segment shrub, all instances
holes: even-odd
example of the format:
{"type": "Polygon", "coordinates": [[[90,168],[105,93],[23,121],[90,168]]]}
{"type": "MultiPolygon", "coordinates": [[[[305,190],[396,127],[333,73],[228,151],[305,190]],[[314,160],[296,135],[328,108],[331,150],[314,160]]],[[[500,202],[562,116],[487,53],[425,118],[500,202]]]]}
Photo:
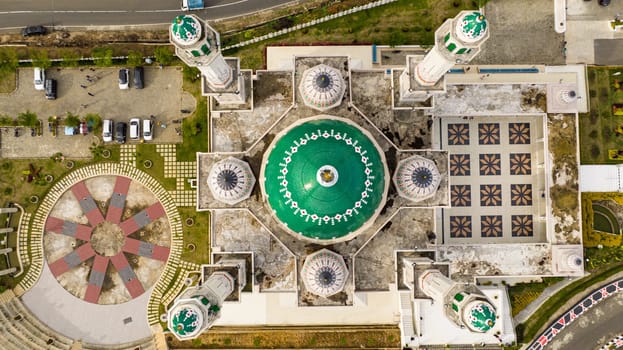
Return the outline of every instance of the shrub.
{"type": "Polygon", "coordinates": [[[112,56],[113,58],[113,53],[112,49],[108,48],[104,48],[100,47],[101,48],[96,48],[92,50],[92,55],[94,60],[94,64],[97,66],[104,67],[111,66],[113,63],[112,56]]]}
{"type": "Polygon", "coordinates": [[[7,115],[0,115],[0,125],[5,126],[11,126],[15,125],[15,120],[7,115]]]}
{"type": "Polygon", "coordinates": [[[17,67],[18,67],[19,61],[16,51],[12,48],[0,48],[0,76],[3,76],[9,73],[14,72],[17,67]]]}
{"type": "Polygon", "coordinates": [[[20,113],[17,118],[17,124],[22,126],[29,127],[33,128],[39,125],[39,121],[37,115],[34,113],[29,111],[25,111],[27,112],[20,113]]]}
{"type": "Polygon", "coordinates": [[[47,51],[41,50],[31,50],[30,53],[30,58],[32,59],[32,63],[33,67],[39,67],[45,69],[51,67],[51,62],[48,56],[47,51]]]}
{"type": "Polygon", "coordinates": [[[128,52],[127,63],[128,65],[134,67],[143,65],[143,55],[135,51],[130,51],[128,52]]]}
{"type": "Polygon", "coordinates": [[[61,52],[61,56],[62,60],[60,64],[61,66],[66,67],[77,67],[79,63],[81,57],[80,56],[76,51],[70,49],[66,49],[61,52]]]}
{"type": "Polygon", "coordinates": [[[171,49],[171,46],[158,46],[154,51],[154,53],[156,61],[163,65],[170,65],[174,58],[173,53],[171,49]]]}
{"type": "Polygon", "coordinates": [[[80,123],[80,119],[78,115],[75,115],[69,112],[67,112],[67,116],[65,119],[65,125],[70,127],[74,127],[74,128],[78,127],[80,123]]]}

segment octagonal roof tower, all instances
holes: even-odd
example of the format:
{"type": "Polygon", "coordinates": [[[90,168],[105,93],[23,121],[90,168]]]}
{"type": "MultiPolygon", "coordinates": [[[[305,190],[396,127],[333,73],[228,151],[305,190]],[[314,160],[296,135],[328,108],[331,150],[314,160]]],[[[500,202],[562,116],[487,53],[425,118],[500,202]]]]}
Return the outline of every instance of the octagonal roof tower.
{"type": "Polygon", "coordinates": [[[205,330],[211,327],[220,316],[221,309],[224,301],[234,290],[235,282],[234,278],[226,272],[218,271],[212,274],[203,285],[188,288],[181,295],[176,298],[172,308],[168,310],[167,315],[168,329],[180,340],[189,340],[197,337],[205,330]]]}
{"type": "Polygon", "coordinates": [[[445,73],[457,63],[466,64],[479,52],[481,46],[488,37],[488,23],[484,15],[478,11],[462,11],[458,16],[453,19],[447,20],[435,33],[435,46],[415,68],[415,78],[418,83],[423,86],[431,86],[436,84],[445,74],[445,73]]]}
{"type": "Polygon", "coordinates": [[[228,87],[234,80],[232,69],[225,61],[220,51],[220,41],[218,33],[205,22],[195,15],[181,15],[174,18],[170,27],[169,34],[171,43],[175,45],[176,49],[176,55],[189,66],[197,67],[210,85],[214,87],[223,89],[228,87]]]}
{"type": "Polygon", "coordinates": [[[306,258],[301,271],[302,279],[307,291],[325,298],[338,293],[344,289],[348,275],[348,269],[342,257],[338,254],[327,249],[322,249],[311,254],[306,258]]]}
{"type": "Polygon", "coordinates": [[[260,183],[262,194],[275,218],[285,230],[295,236],[321,244],[331,244],[351,239],[370,226],[379,214],[384,205],[389,184],[387,167],[383,151],[369,132],[350,120],[326,115],[321,115],[300,120],[278,134],[264,155],[260,177],[260,183]]]}
{"type": "Polygon", "coordinates": [[[470,284],[456,283],[444,275],[439,270],[429,269],[420,274],[418,280],[419,287],[423,292],[434,300],[443,304],[446,316],[458,325],[466,327],[472,332],[481,333],[488,332],[495,327],[498,316],[495,308],[484,295],[477,286],[470,284]]]}
{"type": "Polygon", "coordinates": [[[436,93],[445,91],[445,81],[441,78],[456,64],[468,64],[478,53],[483,43],[489,38],[489,25],[484,15],[479,11],[461,11],[455,18],[446,20],[435,32],[435,45],[422,60],[418,55],[407,55],[407,67],[399,77],[400,89],[400,102],[405,103],[424,102],[436,93]]]}
{"type": "Polygon", "coordinates": [[[229,157],[215,163],[210,170],[207,181],[209,187],[215,199],[227,204],[234,205],[249,197],[253,189],[255,182],[255,178],[248,163],[233,157],[229,157]]]}
{"type": "Polygon", "coordinates": [[[400,196],[415,202],[423,200],[434,196],[441,181],[441,176],[434,162],[421,156],[414,155],[399,162],[393,177],[393,181],[400,196]]]}
{"type": "Polygon", "coordinates": [[[305,104],[310,107],[320,111],[325,111],[340,105],[346,89],[346,84],[339,70],[330,66],[323,64],[319,64],[304,71],[299,86],[299,90],[305,104]]]}

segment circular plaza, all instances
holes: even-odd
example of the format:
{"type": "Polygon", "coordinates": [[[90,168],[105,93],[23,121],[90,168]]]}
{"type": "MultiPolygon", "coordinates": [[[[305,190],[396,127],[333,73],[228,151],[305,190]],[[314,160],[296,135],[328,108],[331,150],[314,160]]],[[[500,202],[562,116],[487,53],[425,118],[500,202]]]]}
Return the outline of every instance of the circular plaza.
{"type": "Polygon", "coordinates": [[[324,115],[301,120],[278,134],[264,157],[260,177],[260,183],[263,195],[277,221],[291,234],[323,244],[327,244],[351,239],[374,222],[385,202],[388,185],[388,172],[383,152],[370,133],[350,120],[324,115]]]}
{"type": "Polygon", "coordinates": [[[63,193],[53,206],[46,220],[43,238],[44,255],[50,270],[60,284],[71,294],[90,303],[103,304],[116,304],[126,302],[141,295],[157,281],[168,258],[171,242],[171,229],[164,209],[154,194],[142,184],[127,177],[102,175],[80,181],[74,184],[63,193]]]}

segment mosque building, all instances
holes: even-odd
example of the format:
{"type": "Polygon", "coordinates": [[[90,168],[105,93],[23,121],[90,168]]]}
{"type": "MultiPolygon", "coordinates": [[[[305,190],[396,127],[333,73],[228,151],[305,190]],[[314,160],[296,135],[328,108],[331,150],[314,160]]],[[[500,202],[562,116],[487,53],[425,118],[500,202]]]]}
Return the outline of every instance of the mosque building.
{"type": "Polygon", "coordinates": [[[578,202],[577,174],[564,177],[556,175],[562,168],[575,169],[567,162],[579,162],[576,150],[569,155],[556,154],[549,147],[566,128],[577,128],[577,113],[586,109],[584,73],[581,66],[470,66],[493,29],[482,11],[471,10],[449,19],[436,31],[433,48],[368,46],[326,47],[267,47],[267,69],[254,72],[239,68],[239,59],[222,57],[218,33],[196,15],[177,16],[170,28],[170,37],[178,55],[186,64],[200,68],[204,95],[210,99],[210,152],[197,154],[197,211],[211,211],[210,241],[213,261],[226,261],[228,255],[247,256],[234,265],[251,272],[248,279],[210,269],[227,288],[214,287],[213,278],[187,289],[167,312],[169,327],[179,338],[191,338],[213,325],[312,325],[399,324],[403,347],[451,344],[509,344],[516,341],[504,282],[537,276],[575,276],[583,274],[579,211],[562,211],[556,200],[563,188],[578,202]]]}

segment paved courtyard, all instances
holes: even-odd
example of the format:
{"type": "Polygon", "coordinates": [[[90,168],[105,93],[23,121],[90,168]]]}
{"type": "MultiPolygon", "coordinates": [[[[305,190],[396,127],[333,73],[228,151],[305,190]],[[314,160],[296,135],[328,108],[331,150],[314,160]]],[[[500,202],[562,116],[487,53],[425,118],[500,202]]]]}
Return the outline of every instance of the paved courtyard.
{"type": "Polygon", "coordinates": [[[58,127],[58,136],[54,137],[47,127],[47,121],[50,116],[57,116],[63,118],[70,112],[83,118],[87,113],[95,113],[106,119],[129,122],[130,118],[137,117],[143,120],[155,115],[154,136],[154,143],[180,143],[182,138],[175,129],[182,126],[171,122],[189,115],[180,113],[181,109],[195,110],[195,98],[182,90],[182,76],[180,67],[173,67],[161,69],[145,67],[145,88],[140,90],[133,88],[132,83],[129,90],[119,90],[118,85],[118,68],[94,68],[93,71],[87,68],[80,69],[76,68],[50,69],[46,70],[46,76],[58,80],[58,96],[56,100],[46,100],[43,92],[34,90],[32,68],[18,69],[16,90],[9,94],[0,94],[0,103],[3,107],[2,113],[14,117],[27,110],[35,113],[43,123],[43,136],[31,137],[29,128],[20,128],[19,137],[14,137],[14,128],[2,128],[0,135],[0,156],[7,158],[36,157],[46,158],[57,152],[61,152],[70,157],[91,157],[89,147],[102,136],[94,134],[66,136],[62,127],[58,127]],[[87,74],[92,81],[87,81],[87,74]]]}
{"type": "Polygon", "coordinates": [[[483,117],[471,118],[442,118],[442,148],[449,150],[450,164],[450,187],[452,208],[445,209],[442,227],[444,242],[449,244],[474,243],[520,243],[545,241],[545,222],[539,218],[545,213],[545,198],[540,195],[545,191],[543,164],[543,117],[483,117]]]}

